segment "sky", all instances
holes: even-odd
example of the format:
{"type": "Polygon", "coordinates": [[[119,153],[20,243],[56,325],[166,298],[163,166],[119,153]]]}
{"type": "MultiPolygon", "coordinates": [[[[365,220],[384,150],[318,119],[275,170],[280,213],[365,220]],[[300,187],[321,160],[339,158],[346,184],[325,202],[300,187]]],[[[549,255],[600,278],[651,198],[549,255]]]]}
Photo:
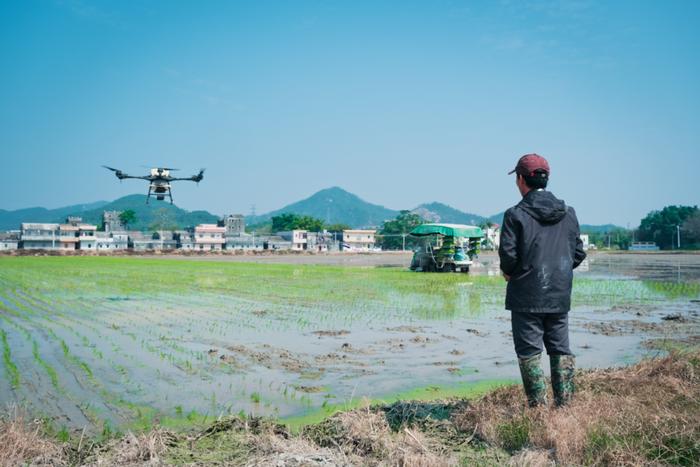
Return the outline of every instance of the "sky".
{"type": "Polygon", "coordinates": [[[552,169],[549,190],[576,208],[581,223],[636,226],[647,212],[671,204],[700,205],[698,182],[700,156],[700,2],[692,1],[395,1],[283,1],[245,2],[29,0],[0,2],[0,210],[40,206],[52,208],[147,192],[146,182],[127,180],[120,183],[102,164],[140,175],[148,166],[177,166],[185,177],[207,168],[202,184],[181,182],[172,190],[176,204],[187,209],[205,209],[217,214],[267,212],[337,185],[366,200],[393,209],[410,209],[423,202],[439,201],[468,212],[489,216],[519,202],[514,176],[506,175],[522,154],[536,152],[548,158],[552,169]]]}

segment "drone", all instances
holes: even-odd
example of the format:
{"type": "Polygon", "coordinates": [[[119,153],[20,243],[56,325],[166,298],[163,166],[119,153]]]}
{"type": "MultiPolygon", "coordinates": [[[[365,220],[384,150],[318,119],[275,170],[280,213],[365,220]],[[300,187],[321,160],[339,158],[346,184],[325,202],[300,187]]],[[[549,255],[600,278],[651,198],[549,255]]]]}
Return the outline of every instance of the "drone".
{"type": "Polygon", "coordinates": [[[198,183],[202,180],[205,169],[201,169],[198,174],[190,177],[180,178],[171,176],[169,172],[179,170],[172,168],[150,168],[150,175],[140,176],[135,176],[129,175],[118,169],[106,166],[102,167],[114,172],[116,176],[120,181],[124,179],[139,179],[146,180],[150,182],[146,204],[149,204],[150,197],[153,193],[157,200],[163,201],[166,195],[169,196],[170,204],[173,204],[173,201],[170,182],[177,181],[192,181],[198,183]]]}

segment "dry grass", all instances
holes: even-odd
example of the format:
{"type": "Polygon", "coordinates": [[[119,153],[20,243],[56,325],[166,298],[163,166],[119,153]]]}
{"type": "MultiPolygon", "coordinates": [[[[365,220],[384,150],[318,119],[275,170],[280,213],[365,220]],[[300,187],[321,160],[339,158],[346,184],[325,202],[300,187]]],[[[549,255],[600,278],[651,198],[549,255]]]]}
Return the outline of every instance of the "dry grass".
{"type": "Polygon", "coordinates": [[[7,411],[7,415],[0,420],[0,467],[7,467],[27,464],[38,466],[59,466],[68,465],[68,459],[61,444],[45,437],[43,422],[36,420],[28,420],[24,411],[14,406],[7,411]]]}
{"type": "Polygon", "coordinates": [[[497,389],[477,401],[421,402],[401,402],[382,407],[365,407],[336,415],[318,424],[306,427],[300,435],[292,435],[284,426],[267,419],[234,417],[222,420],[197,433],[173,433],[160,429],[141,434],[130,433],[96,447],[82,448],[53,441],[46,436],[41,423],[29,421],[16,409],[0,422],[0,466],[21,465],[109,465],[146,466],[171,465],[322,466],[449,466],[462,464],[530,466],[573,465],[698,465],[700,459],[700,351],[694,351],[646,361],[627,368],[590,371],[577,375],[578,391],[572,405],[562,409],[525,407],[525,398],[520,385],[497,389]]]}
{"type": "Polygon", "coordinates": [[[149,432],[136,435],[129,431],[123,436],[108,443],[101,447],[92,454],[90,460],[83,465],[93,466],[114,465],[125,466],[159,466],[164,465],[162,457],[168,447],[174,444],[177,439],[176,435],[168,431],[159,428],[155,428],[149,432]]]}
{"type": "Polygon", "coordinates": [[[447,446],[422,431],[405,426],[397,432],[391,430],[384,411],[367,407],[357,410],[338,414],[317,425],[307,427],[303,432],[303,436],[318,445],[339,450],[354,465],[390,465],[411,467],[444,466],[458,465],[457,459],[447,446]]]}
{"type": "MultiPolygon", "coordinates": [[[[579,374],[577,378],[578,391],[572,405],[562,409],[543,408],[529,409],[525,407],[522,389],[518,386],[503,388],[493,392],[455,416],[455,423],[461,431],[476,430],[477,436],[487,443],[499,446],[511,452],[526,448],[551,453],[543,463],[554,461],[563,464],[604,464],[627,465],[660,464],[693,465],[700,462],[700,352],[685,354],[674,353],[668,357],[644,361],[629,368],[601,370],[579,374]]],[[[541,465],[533,460],[531,465],[541,465]]]]}

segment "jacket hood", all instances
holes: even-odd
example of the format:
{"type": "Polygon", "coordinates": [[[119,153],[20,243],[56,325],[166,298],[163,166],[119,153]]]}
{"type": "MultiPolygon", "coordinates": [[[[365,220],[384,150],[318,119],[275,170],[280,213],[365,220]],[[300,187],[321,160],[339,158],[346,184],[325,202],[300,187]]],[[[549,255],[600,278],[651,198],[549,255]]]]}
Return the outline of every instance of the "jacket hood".
{"type": "Polygon", "coordinates": [[[536,220],[542,223],[551,224],[557,223],[563,219],[567,211],[567,207],[564,201],[557,198],[548,191],[540,190],[532,190],[522,199],[518,206],[536,220]]]}

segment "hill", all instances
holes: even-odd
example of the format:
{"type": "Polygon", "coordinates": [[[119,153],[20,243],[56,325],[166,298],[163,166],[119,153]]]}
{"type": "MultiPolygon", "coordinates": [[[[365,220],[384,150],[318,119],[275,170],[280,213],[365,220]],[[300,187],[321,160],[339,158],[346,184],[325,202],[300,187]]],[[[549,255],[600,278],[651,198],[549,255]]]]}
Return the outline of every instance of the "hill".
{"type": "Polygon", "coordinates": [[[187,211],[176,206],[168,203],[151,200],[150,204],[146,204],[146,195],[132,194],[110,202],[102,201],[90,204],[69,206],[51,210],[43,208],[31,208],[14,211],[0,211],[0,230],[19,229],[21,222],[64,222],[67,216],[81,216],[84,222],[101,225],[103,212],[111,210],[123,211],[129,209],[133,210],[136,215],[136,221],[129,226],[129,230],[151,230],[159,228],[168,229],[175,228],[180,229],[202,223],[215,223],[219,217],[206,211],[187,211]]]}
{"type": "Polygon", "coordinates": [[[54,209],[48,209],[41,207],[26,208],[12,211],[0,209],[0,231],[19,229],[22,222],[56,222],[56,218],[62,221],[69,215],[78,215],[82,216],[84,213],[99,209],[108,204],[108,201],[98,201],[93,203],[73,205],[54,209]]]}
{"type": "MultiPolygon", "coordinates": [[[[161,228],[168,230],[175,228],[181,229],[203,223],[216,223],[219,217],[206,211],[201,210],[195,211],[188,211],[166,202],[155,201],[151,199],[150,204],[146,204],[146,195],[132,194],[118,199],[93,210],[85,211],[80,214],[85,222],[100,225],[102,221],[103,211],[113,210],[122,211],[129,209],[135,211],[136,221],[129,226],[129,230],[155,230],[161,228]]],[[[53,222],[61,221],[64,219],[57,219],[53,222]]]]}
{"type": "Polygon", "coordinates": [[[473,225],[479,225],[487,219],[482,216],[475,214],[463,212],[448,205],[437,202],[423,203],[411,211],[420,215],[424,218],[432,222],[451,223],[473,225]]]}
{"type": "Polygon", "coordinates": [[[375,227],[381,225],[384,220],[394,218],[399,212],[367,202],[357,196],[338,187],[332,187],[321,190],[305,199],[288,205],[280,209],[258,216],[247,216],[245,222],[249,225],[260,224],[269,221],[274,216],[284,213],[291,213],[311,216],[322,220],[328,224],[344,223],[356,228],[363,227],[375,227]]]}

